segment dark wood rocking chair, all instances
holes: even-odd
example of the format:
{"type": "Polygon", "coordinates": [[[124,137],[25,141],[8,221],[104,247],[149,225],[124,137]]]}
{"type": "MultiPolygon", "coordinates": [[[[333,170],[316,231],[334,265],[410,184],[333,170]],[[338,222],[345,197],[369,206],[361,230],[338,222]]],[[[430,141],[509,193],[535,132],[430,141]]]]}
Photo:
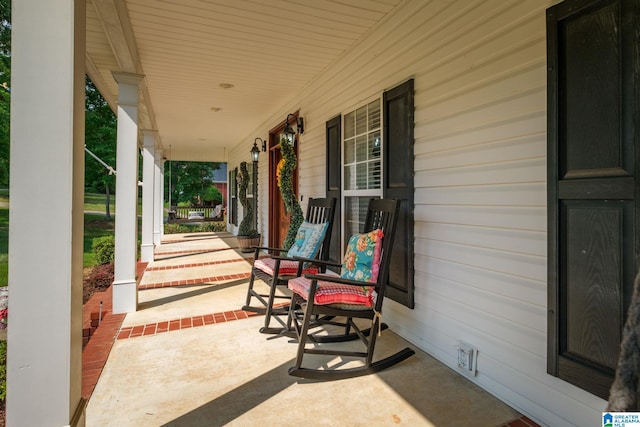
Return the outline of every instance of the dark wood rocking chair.
{"type": "Polygon", "coordinates": [[[281,248],[263,247],[256,247],[246,298],[246,303],[241,309],[248,311],[265,314],[265,323],[259,332],[270,334],[278,334],[290,329],[290,325],[280,318],[288,315],[289,305],[285,303],[279,307],[273,307],[276,299],[282,299],[290,301],[291,297],[286,295],[277,295],[276,290],[278,286],[286,287],[288,280],[304,273],[314,273],[326,271],[324,265],[320,269],[312,262],[318,260],[327,261],[329,254],[329,249],[334,217],[336,198],[309,198],[305,223],[316,225],[326,224],[324,236],[319,243],[319,247],[315,256],[311,258],[305,258],[305,262],[287,256],[287,251],[281,248]],[[256,277],[265,282],[269,287],[269,294],[262,294],[254,289],[254,282],[256,277]],[[270,326],[272,318],[276,320],[281,326],[275,328],[270,326]],[[253,298],[257,299],[260,305],[256,306],[251,305],[253,298]],[[260,258],[261,251],[266,251],[269,256],[260,258]]]}
{"type": "MultiPolygon", "coordinates": [[[[370,199],[363,234],[352,237],[348,246],[342,271],[344,276],[348,277],[355,271],[360,270],[349,263],[348,259],[358,259],[359,254],[374,253],[368,265],[364,264],[365,278],[372,281],[347,279],[330,272],[323,274],[306,274],[302,277],[291,279],[288,284],[293,293],[288,323],[293,324],[298,340],[298,348],[295,366],[289,369],[289,375],[312,379],[332,380],[355,377],[374,373],[396,364],[416,353],[407,347],[392,355],[374,362],[373,357],[377,337],[385,327],[381,322],[381,315],[400,201],[392,199],[370,199]],[[363,367],[320,369],[301,367],[305,354],[315,354],[364,359],[363,367]],[[365,345],[366,351],[360,352],[328,348],[333,343],[358,339],[365,345]],[[311,334],[309,329],[319,327],[330,335],[311,334]],[[364,319],[369,328],[362,328],[353,319],[364,319]],[[328,325],[338,326],[342,332],[338,334],[332,333],[328,325]],[[375,265],[380,266],[375,279],[375,265]],[[371,268],[371,274],[367,275],[367,268],[371,268]],[[309,341],[314,347],[308,347],[309,341]],[[354,247],[358,254],[354,254],[354,247]]],[[[366,256],[362,256],[360,260],[368,261],[366,256]]]]}

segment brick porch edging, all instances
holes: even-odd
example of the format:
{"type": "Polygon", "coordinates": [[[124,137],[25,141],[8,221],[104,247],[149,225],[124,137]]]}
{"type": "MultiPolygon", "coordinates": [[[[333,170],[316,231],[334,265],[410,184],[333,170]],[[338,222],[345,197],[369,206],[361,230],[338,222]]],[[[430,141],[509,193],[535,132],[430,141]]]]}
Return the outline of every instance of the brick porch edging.
{"type": "MultiPolygon", "coordinates": [[[[94,293],[90,299],[83,306],[83,336],[87,321],[91,324],[91,318],[98,310],[102,300],[102,320],[98,328],[90,328],[90,336],[86,337],[88,341],[82,352],[82,377],[81,396],[85,399],[89,399],[96,385],[110,352],[118,332],[126,314],[112,314],[112,291],[111,286],[106,291],[94,293]]],[[[138,284],[141,279],[148,263],[138,262],[136,267],[138,284]]]]}
{"type": "MultiPolygon", "coordinates": [[[[186,254],[200,254],[211,253],[215,252],[233,250],[238,249],[238,247],[224,247],[226,248],[206,249],[196,249],[175,251],[159,252],[154,255],[156,260],[163,259],[160,257],[168,256],[186,254]]],[[[184,240],[187,241],[189,240],[184,240]]]]}
{"type": "Polygon", "coordinates": [[[165,282],[151,283],[139,286],[137,290],[145,290],[169,287],[173,287],[203,284],[207,284],[231,280],[244,279],[251,277],[248,271],[247,273],[232,274],[226,275],[216,276],[201,278],[178,280],[165,282]]]}
{"type": "Polygon", "coordinates": [[[117,338],[118,340],[138,337],[191,328],[243,319],[258,315],[258,313],[238,310],[229,311],[189,317],[164,321],[156,322],[148,324],[121,328],[117,338]]]}
{"type": "Polygon", "coordinates": [[[169,266],[165,266],[151,267],[146,269],[145,271],[163,271],[176,269],[180,269],[194,267],[200,267],[205,266],[222,264],[238,262],[242,262],[246,261],[243,257],[238,259],[230,259],[214,261],[195,263],[182,264],[169,266]]]}

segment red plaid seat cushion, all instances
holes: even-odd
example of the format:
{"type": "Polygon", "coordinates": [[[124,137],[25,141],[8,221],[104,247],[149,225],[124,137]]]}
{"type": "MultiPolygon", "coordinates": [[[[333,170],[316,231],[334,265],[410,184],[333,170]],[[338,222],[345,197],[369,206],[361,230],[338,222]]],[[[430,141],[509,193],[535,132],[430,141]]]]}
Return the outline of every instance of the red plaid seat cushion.
{"type": "MultiPolygon", "coordinates": [[[[314,299],[314,303],[318,305],[338,305],[342,308],[357,309],[367,309],[372,308],[376,298],[376,293],[373,286],[350,286],[332,282],[318,281],[316,293],[314,299]]],[[[311,281],[302,276],[288,281],[288,288],[306,300],[308,297],[311,281]]],[[[328,270],[327,274],[338,275],[328,270]]]]}
{"type": "MultiPolygon", "coordinates": [[[[266,256],[265,258],[261,258],[255,261],[254,267],[272,276],[274,275],[274,271],[276,260],[266,256]]],[[[296,275],[298,268],[298,262],[289,260],[280,260],[279,275],[296,275]]],[[[316,266],[309,266],[303,269],[302,274],[317,274],[318,270],[316,266]]]]}

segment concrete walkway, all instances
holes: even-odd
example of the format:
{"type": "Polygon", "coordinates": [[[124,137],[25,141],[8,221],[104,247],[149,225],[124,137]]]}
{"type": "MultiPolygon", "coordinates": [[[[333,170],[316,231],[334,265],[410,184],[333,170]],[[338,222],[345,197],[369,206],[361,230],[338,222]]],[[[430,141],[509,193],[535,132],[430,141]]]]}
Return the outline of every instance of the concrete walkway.
{"type": "Polygon", "coordinates": [[[148,264],[140,285],[138,311],[125,316],[86,409],[87,426],[252,426],[256,425],[359,426],[473,426],[536,425],[529,420],[388,330],[380,337],[376,351],[376,359],[407,345],[417,350],[413,357],[376,375],[330,382],[304,380],[288,376],[287,370],[293,363],[297,346],[287,338],[259,334],[264,317],[241,312],[246,292],[252,254],[246,255],[235,250],[235,238],[227,233],[193,233],[180,235],[166,235],[163,244],[156,249],[155,261],[148,264]]]}

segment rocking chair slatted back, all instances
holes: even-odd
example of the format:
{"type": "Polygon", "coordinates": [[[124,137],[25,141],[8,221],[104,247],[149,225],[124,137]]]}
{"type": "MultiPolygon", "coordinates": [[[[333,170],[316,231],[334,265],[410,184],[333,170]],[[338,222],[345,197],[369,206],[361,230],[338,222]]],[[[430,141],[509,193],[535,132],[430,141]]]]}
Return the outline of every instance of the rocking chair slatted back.
{"type": "MultiPolygon", "coordinates": [[[[256,247],[246,298],[246,302],[242,310],[265,314],[265,325],[259,332],[272,334],[279,333],[288,326],[278,316],[288,316],[288,308],[285,303],[279,307],[274,307],[275,299],[290,300],[289,296],[276,294],[276,286],[286,286],[289,278],[302,275],[304,263],[285,256],[287,251],[281,248],[256,247]],[[253,288],[256,277],[260,279],[270,287],[268,293],[261,293],[253,288]],[[282,327],[276,328],[270,327],[270,321],[275,318],[282,327]],[[261,252],[265,251],[270,255],[265,258],[260,258],[261,252]],[[258,301],[259,305],[251,305],[254,298],[258,301]]],[[[308,202],[306,221],[312,224],[320,224],[328,222],[328,226],[316,257],[319,260],[328,260],[332,227],[334,219],[336,198],[310,198],[308,202]]],[[[313,272],[318,272],[318,267],[313,267],[313,272]]],[[[321,271],[325,271],[323,266],[321,271]]]]}

